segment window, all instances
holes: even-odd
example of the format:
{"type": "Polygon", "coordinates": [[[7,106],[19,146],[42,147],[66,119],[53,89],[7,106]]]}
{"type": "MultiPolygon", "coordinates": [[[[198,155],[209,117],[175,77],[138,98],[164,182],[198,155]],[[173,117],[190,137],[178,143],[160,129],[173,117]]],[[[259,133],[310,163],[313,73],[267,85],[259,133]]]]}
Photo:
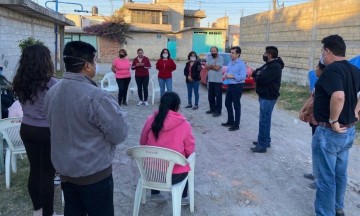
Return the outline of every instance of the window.
{"type": "Polygon", "coordinates": [[[160,12],[152,11],[151,11],[133,10],[131,14],[131,19],[132,23],[153,24],[160,24],[160,12]]]}
{"type": "Polygon", "coordinates": [[[162,15],[162,24],[168,24],[169,23],[168,19],[168,15],[162,15]]]}
{"type": "Polygon", "coordinates": [[[194,27],[195,23],[195,19],[193,18],[184,17],[184,27],[194,27]]]}

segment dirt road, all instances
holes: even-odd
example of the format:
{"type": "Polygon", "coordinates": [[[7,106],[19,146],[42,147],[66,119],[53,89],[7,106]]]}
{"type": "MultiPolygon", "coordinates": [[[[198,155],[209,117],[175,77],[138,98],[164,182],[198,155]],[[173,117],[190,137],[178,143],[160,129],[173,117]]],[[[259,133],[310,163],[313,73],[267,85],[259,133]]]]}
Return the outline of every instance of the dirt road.
{"type": "MultiPolygon", "coordinates": [[[[312,182],[302,178],[303,174],[311,171],[311,128],[304,123],[298,122],[295,114],[276,108],[273,113],[272,131],[272,146],[266,154],[254,154],[249,149],[257,136],[258,124],[258,104],[257,99],[253,92],[245,92],[241,98],[242,110],[240,131],[230,132],[219,124],[226,122],[227,114],[223,105],[222,117],[214,118],[204,113],[208,110],[207,91],[203,85],[200,89],[200,100],[199,109],[195,111],[183,108],[187,105],[187,91],[182,71],[185,63],[178,63],[178,70],[174,73],[173,90],[179,93],[182,103],[180,111],[184,114],[192,125],[196,143],[195,200],[195,213],[190,214],[188,207],[182,207],[182,215],[241,216],[305,216],[314,215],[313,204],[316,190],[309,189],[307,185],[312,182]]],[[[128,117],[130,128],[130,134],[127,141],[118,146],[114,160],[115,210],[116,215],[131,215],[136,184],[139,174],[135,163],[125,153],[127,148],[138,144],[141,130],[146,118],[157,108],[158,104],[148,107],[137,107],[138,97],[134,94],[125,108],[128,113],[128,117]]],[[[360,182],[360,146],[356,145],[351,150],[351,155],[349,167],[349,181],[352,186],[360,182]]],[[[140,215],[153,216],[172,215],[171,200],[166,203],[158,205],[150,202],[140,206],[140,215]]],[[[360,193],[354,191],[354,187],[348,187],[345,202],[345,212],[347,216],[355,216],[360,215],[360,193]]],[[[223,93],[223,103],[226,97],[223,93]]]]}

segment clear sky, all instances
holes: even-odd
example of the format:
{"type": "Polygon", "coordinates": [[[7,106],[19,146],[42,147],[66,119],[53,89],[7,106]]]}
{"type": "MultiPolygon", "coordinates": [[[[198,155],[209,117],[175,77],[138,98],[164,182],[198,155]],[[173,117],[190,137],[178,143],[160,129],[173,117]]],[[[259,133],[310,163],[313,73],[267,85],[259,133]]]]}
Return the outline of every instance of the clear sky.
{"type": "MultiPolygon", "coordinates": [[[[201,26],[206,27],[217,19],[226,15],[229,16],[230,24],[240,24],[240,17],[258,13],[272,9],[272,0],[185,0],[185,9],[200,9],[205,10],[207,17],[208,18],[202,19],[201,26]]],[[[110,15],[117,9],[123,5],[123,0],[59,0],[59,2],[80,3],[82,4],[84,10],[91,11],[92,6],[97,6],[100,15],[110,15]]],[[[59,3],[59,12],[64,13],[75,13],[74,10],[80,10],[81,6],[62,3],[59,3]]],[[[278,0],[278,4],[286,6],[285,7],[311,1],[309,0],[278,0]]],[[[31,0],[42,6],[45,6],[45,2],[48,1],[47,6],[50,8],[55,10],[55,4],[50,2],[47,0],[31,0]]],[[[136,3],[151,3],[153,0],[132,0],[136,3]]]]}

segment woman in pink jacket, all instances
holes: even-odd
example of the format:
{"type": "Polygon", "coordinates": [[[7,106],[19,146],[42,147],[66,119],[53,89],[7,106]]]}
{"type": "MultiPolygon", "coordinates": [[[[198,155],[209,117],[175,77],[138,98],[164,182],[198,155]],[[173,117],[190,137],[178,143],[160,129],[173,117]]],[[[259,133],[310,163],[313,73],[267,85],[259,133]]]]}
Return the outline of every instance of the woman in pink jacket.
{"type": "MultiPolygon", "coordinates": [[[[179,152],[187,158],[190,154],[194,152],[195,146],[195,141],[192,132],[192,128],[190,124],[181,113],[178,112],[180,105],[180,98],[177,93],[169,91],[165,93],[161,98],[159,107],[159,111],[157,111],[147,119],[141,134],[140,145],[147,145],[167,148],[179,152]]],[[[172,181],[173,185],[180,182],[186,178],[190,169],[189,165],[185,166],[178,165],[176,164],[173,170],[172,181]]],[[[152,190],[151,192],[153,200],[163,200],[160,195],[160,191],[152,190]]],[[[182,204],[188,204],[187,193],[187,183],[182,194],[183,199],[182,204]]]]}
{"type": "Polygon", "coordinates": [[[131,74],[130,72],[131,64],[130,60],[126,57],[127,53],[125,49],[120,49],[119,52],[119,57],[115,58],[113,61],[111,70],[115,73],[115,75],[119,90],[118,97],[118,101],[119,105],[124,104],[122,105],[127,105],[126,101],[127,93],[130,81],[131,81],[131,74]]]}

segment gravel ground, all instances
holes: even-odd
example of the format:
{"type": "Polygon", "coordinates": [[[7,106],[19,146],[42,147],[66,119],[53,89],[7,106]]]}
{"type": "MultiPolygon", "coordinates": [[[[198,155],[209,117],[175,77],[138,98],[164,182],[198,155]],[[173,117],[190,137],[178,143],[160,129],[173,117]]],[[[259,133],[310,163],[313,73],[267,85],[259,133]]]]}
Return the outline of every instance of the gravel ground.
{"type": "MultiPolygon", "coordinates": [[[[187,105],[187,92],[183,74],[184,62],[178,62],[178,68],[174,73],[173,90],[180,94],[182,101],[181,110],[191,124],[196,141],[195,200],[195,213],[190,213],[188,207],[182,207],[182,215],[212,215],[233,216],[237,215],[252,216],[303,216],[314,215],[313,202],[314,204],[315,191],[306,186],[312,182],[303,178],[303,174],[311,171],[311,129],[307,124],[297,121],[296,114],[276,108],[273,113],[272,132],[272,146],[266,154],[254,154],[249,149],[257,136],[259,115],[257,98],[254,91],[245,91],[241,99],[242,109],[240,131],[231,132],[219,124],[226,122],[227,116],[225,106],[223,106],[222,116],[214,118],[204,113],[208,110],[207,91],[205,86],[200,86],[200,98],[199,109],[195,111],[183,108],[187,105]]],[[[138,98],[136,93],[130,97],[129,105],[123,107],[128,113],[128,120],[130,129],[128,139],[118,146],[115,156],[113,170],[115,188],[114,199],[116,215],[131,215],[136,185],[139,174],[135,161],[131,160],[126,154],[126,149],[139,144],[139,138],[145,119],[157,109],[158,103],[148,107],[137,107],[138,98]]],[[[349,177],[349,185],[345,200],[345,211],[347,216],[355,216],[360,215],[360,195],[359,191],[360,175],[360,146],[356,145],[350,150],[349,177]]],[[[149,203],[140,206],[140,215],[153,216],[172,215],[172,210],[170,194],[166,194],[169,198],[168,202],[164,204],[149,203]]],[[[110,65],[101,64],[102,71],[109,71],[110,65]]],[[[225,93],[223,93],[223,103],[225,100],[225,93]]],[[[160,98],[156,94],[156,102],[160,98]]],[[[155,74],[155,69],[150,72],[155,74]]]]}

